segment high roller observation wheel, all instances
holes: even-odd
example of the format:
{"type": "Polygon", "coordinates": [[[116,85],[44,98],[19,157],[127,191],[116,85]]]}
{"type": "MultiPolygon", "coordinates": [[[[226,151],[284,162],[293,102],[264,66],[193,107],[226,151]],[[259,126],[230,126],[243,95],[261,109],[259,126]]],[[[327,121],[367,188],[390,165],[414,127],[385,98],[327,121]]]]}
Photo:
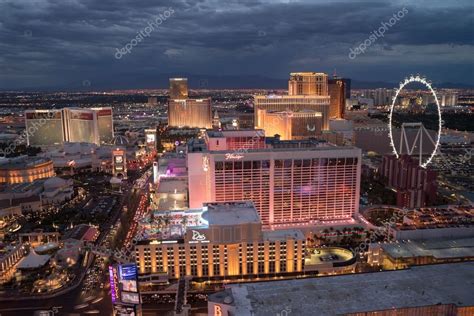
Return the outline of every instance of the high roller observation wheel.
{"type": "Polygon", "coordinates": [[[437,107],[439,121],[438,122],[438,129],[437,136],[434,149],[429,158],[422,165],[419,161],[421,167],[425,168],[431,161],[436,154],[439,146],[442,127],[442,122],[440,105],[435,91],[432,87],[429,81],[425,80],[427,79],[419,76],[420,75],[413,76],[413,75],[401,82],[397,90],[390,106],[389,121],[388,125],[389,131],[390,144],[392,148],[393,152],[398,159],[400,156],[396,149],[394,142],[392,131],[392,117],[393,111],[397,98],[399,94],[407,84],[414,82],[418,82],[424,84],[430,91],[433,96],[434,96],[437,107]]]}

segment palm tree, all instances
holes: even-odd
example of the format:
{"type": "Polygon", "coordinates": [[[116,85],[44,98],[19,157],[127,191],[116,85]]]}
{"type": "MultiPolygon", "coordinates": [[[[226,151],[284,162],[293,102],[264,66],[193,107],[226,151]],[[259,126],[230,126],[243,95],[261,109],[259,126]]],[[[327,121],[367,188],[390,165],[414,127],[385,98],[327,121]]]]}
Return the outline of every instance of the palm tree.
{"type": "Polygon", "coordinates": [[[171,221],[171,218],[168,212],[163,219],[165,226],[168,231],[168,235],[170,233],[170,229],[169,225],[171,221]]]}
{"type": "Polygon", "coordinates": [[[184,214],[181,221],[182,227],[183,225],[183,229],[182,233],[184,233],[185,230],[186,232],[186,228],[188,221],[186,214],[185,216],[184,214]]]}

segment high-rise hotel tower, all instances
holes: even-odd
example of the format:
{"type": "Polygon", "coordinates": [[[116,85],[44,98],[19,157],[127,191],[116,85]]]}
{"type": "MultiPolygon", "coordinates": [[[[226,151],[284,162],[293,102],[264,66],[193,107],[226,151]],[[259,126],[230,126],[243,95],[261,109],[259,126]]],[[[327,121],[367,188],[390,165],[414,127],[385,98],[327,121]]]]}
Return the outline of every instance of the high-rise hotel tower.
{"type": "Polygon", "coordinates": [[[290,73],[290,79],[288,85],[288,91],[289,95],[309,95],[328,96],[328,75],[324,73],[308,72],[297,72],[295,73],[290,73]]]}
{"type": "Polygon", "coordinates": [[[187,78],[170,78],[169,81],[170,82],[169,95],[170,99],[187,99],[188,97],[188,85],[187,78]]]}
{"type": "Polygon", "coordinates": [[[192,99],[188,97],[187,78],[170,78],[170,83],[168,107],[168,125],[174,127],[205,128],[211,128],[212,126],[211,98],[192,99]]]}
{"type": "MultiPolygon", "coordinates": [[[[348,220],[358,211],[359,203],[361,159],[361,150],[354,147],[338,147],[312,140],[298,141],[279,141],[275,139],[266,139],[260,132],[238,150],[220,146],[215,149],[213,137],[219,137],[219,144],[234,143],[228,139],[224,143],[221,138],[227,138],[226,131],[221,131],[219,135],[209,134],[202,140],[188,143],[188,164],[190,208],[199,208],[206,202],[249,201],[253,202],[264,224],[271,225],[300,223],[314,221],[348,220]],[[261,143],[263,138],[267,147],[253,146],[261,143]]],[[[229,138],[239,137],[234,132],[229,138]]]]}
{"type": "Polygon", "coordinates": [[[329,130],[329,125],[330,97],[328,93],[328,78],[327,74],[310,72],[300,72],[296,73],[291,73],[288,85],[289,95],[276,95],[254,96],[254,127],[259,128],[264,125],[258,114],[260,110],[266,110],[269,112],[286,112],[291,111],[293,112],[308,111],[320,112],[322,117],[322,130],[329,130]]]}
{"type": "Polygon", "coordinates": [[[25,110],[25,122],[27,133],[27,144],[31,146],[42,146],[57,145],[66,142],[83,142],[94,143],[98,145],[111,143],[114,137],[112,107],[103,107],[101,108],[72,108],[39,110],[25,110]]]}

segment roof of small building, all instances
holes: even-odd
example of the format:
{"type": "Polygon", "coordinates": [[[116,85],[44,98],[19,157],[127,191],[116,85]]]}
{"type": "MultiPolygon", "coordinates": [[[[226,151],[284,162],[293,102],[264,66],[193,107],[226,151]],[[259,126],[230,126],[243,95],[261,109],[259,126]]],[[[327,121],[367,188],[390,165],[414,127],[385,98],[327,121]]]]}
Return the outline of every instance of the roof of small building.
{"type": "Polygon", "coordinates": [[[45,265],[49,260],[51,256],[49,255],[41,255],[37,254],[34,250],[31,250],[29,254],[20,261],[17,267],[19,269],[34,269],[39,268],[45,265]]]}
{"type": "Polygon", "coordinates": [[[222,304],[225,297],[231,296],[236,315],[276,315],[284,310],[290,310],[292,315],[340,315],[359,312],[390,310],[395,308],[424,306],[442,304],[454,304],[458,306],[474,306],[474,282],[474,262],[446,264],[413,267],[406,270],[402,270],[354,274],[324,277],[238,284],[229,286],[225,293],[211,294],[208,301],[222,304]]]}

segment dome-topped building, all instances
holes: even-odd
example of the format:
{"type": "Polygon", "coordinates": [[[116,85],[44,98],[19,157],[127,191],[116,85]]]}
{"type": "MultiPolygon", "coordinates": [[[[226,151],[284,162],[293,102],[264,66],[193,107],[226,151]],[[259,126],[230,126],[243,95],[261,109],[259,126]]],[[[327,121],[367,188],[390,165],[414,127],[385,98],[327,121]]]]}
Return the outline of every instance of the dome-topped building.
{"type": "Polygon", "coordinates": [[[112,144],[116,146],[123,147],[125,147],[129,145],[129,141],[128,138],[122,135],[116,135],[113,139],[112,144]]]}

